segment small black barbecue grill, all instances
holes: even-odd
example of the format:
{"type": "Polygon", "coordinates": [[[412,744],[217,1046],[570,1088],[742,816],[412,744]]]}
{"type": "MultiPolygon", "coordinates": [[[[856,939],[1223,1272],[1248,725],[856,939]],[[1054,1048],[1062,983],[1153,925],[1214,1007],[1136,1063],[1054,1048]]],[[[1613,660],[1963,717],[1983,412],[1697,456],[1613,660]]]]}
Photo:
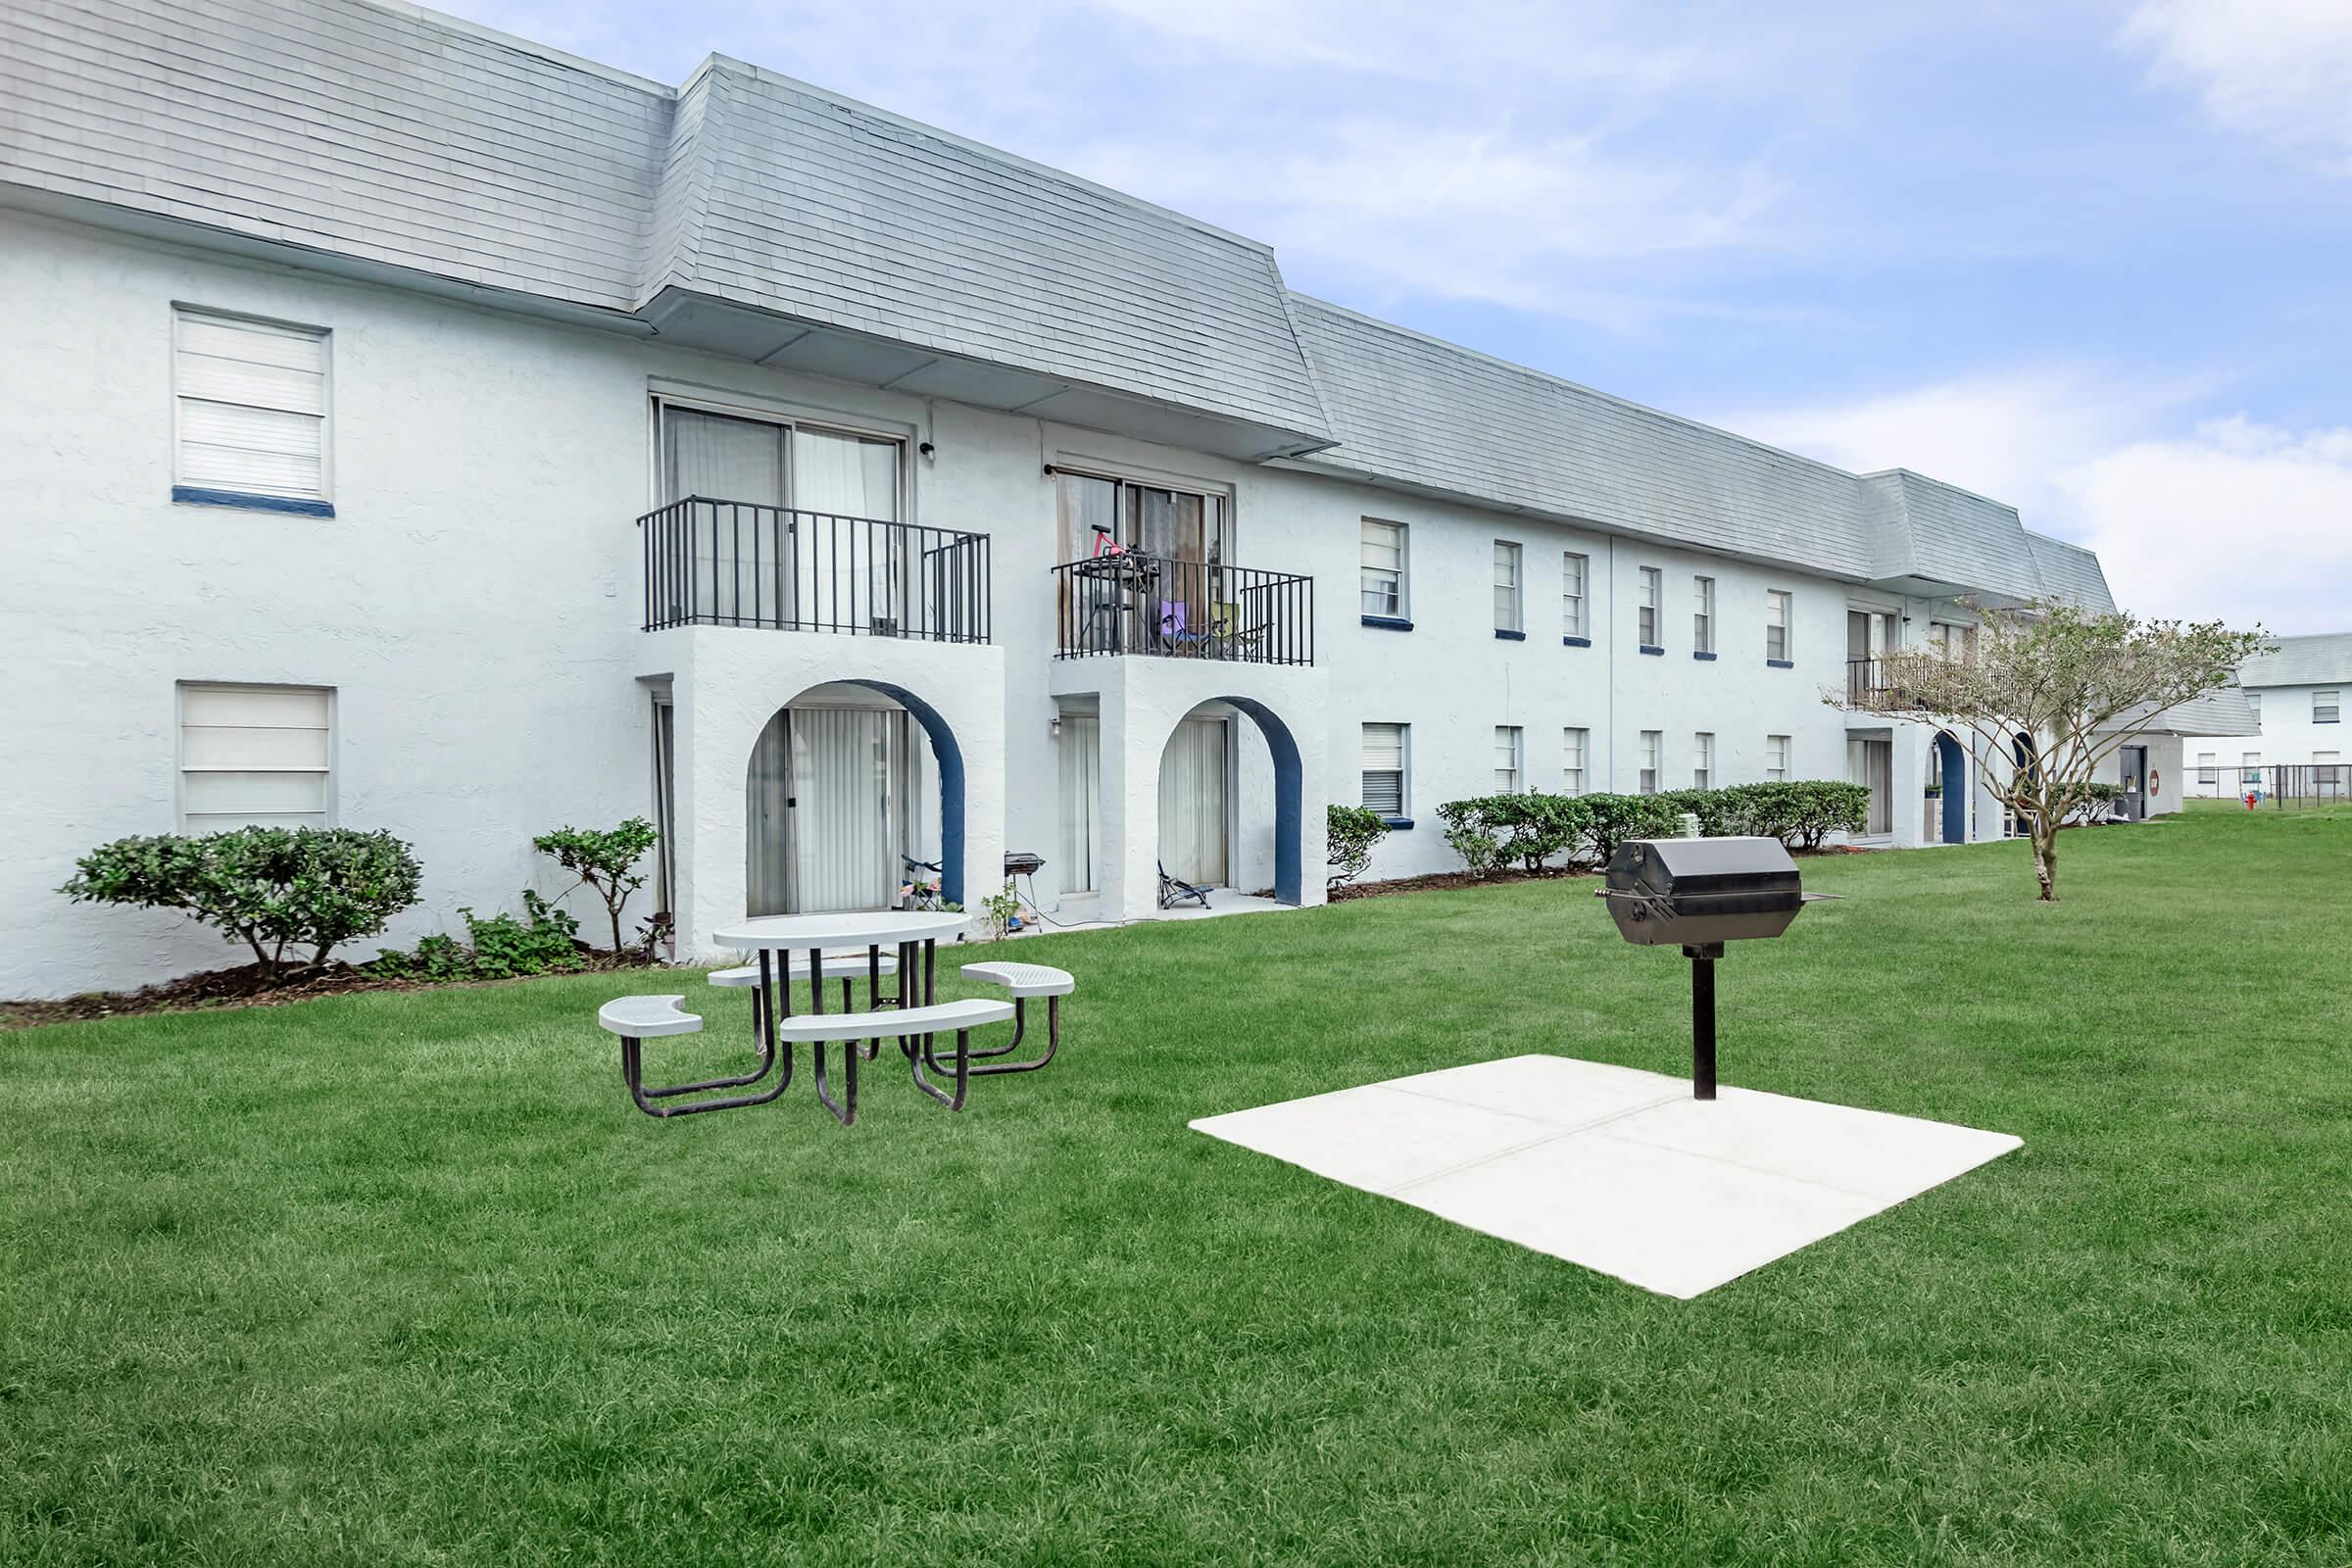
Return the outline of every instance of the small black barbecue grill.
{"type": "Polygon", "coordinates": [[[1004,858],[1004,868],[1006,877],[1034,875],[1046,863],[1042,857],[1030,852],[1007,852],[1004,858]]]}
{"type": "Polygon", "coordinates": [[[1598,891],[1625,940],[1638,945],[1678,945],[1692,964],[1694,1098],[1716,1099],[1715,966],[1729,941],[1780,937],[1806,904],[1830,896],[1803,893],[1794,860],[1778,839],[1759,837],[1628,841],[1618,846],[1605,868],[1605,885],[1598,891]]]}

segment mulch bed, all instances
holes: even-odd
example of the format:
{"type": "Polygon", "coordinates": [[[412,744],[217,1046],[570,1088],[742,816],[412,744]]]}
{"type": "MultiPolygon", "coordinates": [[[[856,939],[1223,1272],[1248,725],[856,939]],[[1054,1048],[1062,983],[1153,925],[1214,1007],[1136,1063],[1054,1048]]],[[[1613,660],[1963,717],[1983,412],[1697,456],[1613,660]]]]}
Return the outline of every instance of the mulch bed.
{"type": "MultiPolygon", "coordinates": [[[[197,973],[132,991],[85,994],[55,1000],[0,1002],[0,1030],[143,1014],[282,1004],[318,998],[365,992],[431,990],[460,986],[508,984],[511,980],[443,980],[390,977],[337,961],[271,985],[258,963],[197,973]]],[[[611,955],[599,951],[582,954],[585,968],[564,973],[636,966],[638,960],[631,955],[616,962],[611,955]]]]}

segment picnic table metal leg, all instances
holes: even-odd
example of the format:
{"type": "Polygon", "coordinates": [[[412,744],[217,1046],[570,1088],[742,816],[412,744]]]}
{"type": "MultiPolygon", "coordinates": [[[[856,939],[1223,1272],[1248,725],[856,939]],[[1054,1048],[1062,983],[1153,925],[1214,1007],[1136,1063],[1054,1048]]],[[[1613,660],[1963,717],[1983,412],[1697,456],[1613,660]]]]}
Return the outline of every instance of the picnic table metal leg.
{"type": "MultiPolygon", "coordinates": [[[[773,1034],[771,1015],[764,1007],[755,1009],[761,1063],[759,1072],[743,1077],[712,1080],[706,1083],[647,1089],[642,1084],[641,1043],[637,1038],[621,1037],[623,1077],[638,1109],[662,1119],[708,1111],[751,1106],[768,1102],[779,1097],[791,1083],[793,1068],[789,1046],[779,1053],[773,1034]],[[682,1103],[655,1103],[670,1097],[716,1088],[744,1087],[756,1083],[776,1069],[781,1061],[781,1075],[773,1086],[761,1093],[682,1103]]],[[[764,992],[771,974],[768,954],[760,952],[761,988],[764,992]]]]}
{"type": "Polygon", "coordinates": [[[954,1111],[964,1109],[970,1069],[969,1029],[957,1029],[955,1060],[955,1088],[952,1096],[932,1084],[924,1075],[924,1065],[929,1064],[935,1072],[945,1070],[935,1057],[930,1042],[935,1037],[925,1036],[921,1054],[910,1059],[913,1082],[927,1095],[954,1111]]]}
{"type": "Polygon", "coordinates": [[[1026,1030],[1025,998],[1014,998],[1015,1033],[1011,1041],[1004,1046],[970,1054],[976,1062],[968,1071],[974,1076],[1031,1071],[1044,1067],[1054,1059],[1058,1048],[1059,1027],[1058,1012],[1061,998],[1047,998],[1048,1016],[1048,1044],[1043,1054],[1033,1060],[1014,1062],[982,1062],[981,1058],[1005,1055],[1020,1046],[1026,1030]]]}

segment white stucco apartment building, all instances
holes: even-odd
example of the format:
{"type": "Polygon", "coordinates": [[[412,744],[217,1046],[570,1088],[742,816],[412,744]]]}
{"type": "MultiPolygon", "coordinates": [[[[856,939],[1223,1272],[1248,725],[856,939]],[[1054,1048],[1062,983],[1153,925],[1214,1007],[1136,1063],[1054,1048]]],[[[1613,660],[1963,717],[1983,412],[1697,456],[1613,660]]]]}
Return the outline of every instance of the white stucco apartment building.
{"type": "MultiPolygon", "coordinates": [[[[1307,905],[1322,901],[1326,802],[1375,802],[1397,820],[1375,876],[1449,867],[1433,808],[1499,788],[1634,790],[1776,777],[1859,777],[1875,786],[1874,836],[1890,846],[1999,836],[1999,809],[1959,778],[1958,746],[1913,725],[1856,720],[1824,702],[1888,646],[1966,636],[1957,598],[2110,600],[2093,555],[2025,529],[2013,509],[1908,471],[1852,474],[1292,293],[1263,244],[721,56],[673,89],[407,6],[360,0],[129,0],[0,11],[0,506],[11,538],[10,853],[0,864],[0,996],[135,983],[225,960],[216,940],[172,916],[71,906],[54,894],[79,853],[115,837],[261,821],[389,828],[417,846],[427,898],[389,934],[398,943],[558,883],[527,841],[550,826],[654,815],[666,837],[647,908],[672,909],[686,957],[716,923],[753,911],[887,904],[912,861],[941,861],[949,895],[972,901],[1000,886],[1007,850],[1044,856],[1036,887],[1061,919],[1152,911],[1158,871],[1307,905]]],[[[2162,786],[2147,808],[2179,805],[2178,738],[2153,736],[2162,786]]]]}
{"type": "Polygon", "coordinates": [[[2321,796],[2352,798],[2352,745],[2346,744],[2343,698],[2352,688],[2352,633],[2277,637],[2273,651],[2247,661],[2239,669],[2240,689],[2259,725],[2259,734],[2226,733],[2194,736],[2187,743],[2191,793],[2201,796],[2238,796],[2250,789],[2293,788],[2321,796]],[[2282,775],[2280,769],[2311,770],[2282,775]]]}

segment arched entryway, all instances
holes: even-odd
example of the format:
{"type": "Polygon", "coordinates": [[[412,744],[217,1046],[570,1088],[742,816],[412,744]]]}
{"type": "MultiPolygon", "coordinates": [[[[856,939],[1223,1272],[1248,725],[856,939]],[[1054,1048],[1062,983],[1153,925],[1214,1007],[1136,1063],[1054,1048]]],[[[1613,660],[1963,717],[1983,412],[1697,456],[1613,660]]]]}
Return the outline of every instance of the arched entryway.
{"type": "Polygon", "coordinates": [[[1299,905],[1303,894],[1302,773],[1298,747],[1288,725],[1261,701],[1226,695],[1196,706],[1177,725],[1163,746],[1158,770],[1158,858],[1172,878],[1208,885],[1230,885],[1236,872],[1237,839],[1253,836],[1260,824],[1249,820],[1252,806],[1240,800],[1233,714],[1248,716],[1265,743],[1271,769],[1273,893],[1281,904],[1299,905]]]}
{"type": "Polygon", "coordinates": [[[1965,753],[1959,742],[1948,732],[1937,732],[1934,744],[1941,805],[1940,841],[1946,844],[1959,844],[1967,841],[1968,792],[1970,781],[1965,753]]]}
{"type": "Polygon", "coordinates": [[[939,864],[942,898],[964,902],[964,763],[955,735],[935,707],[903,687],[879,680],[854,679],[810,687],[777,710],[759,735],[746,765],[745,888],[748,914],[888,907],[897,902],[908,859],[939,864]]]}

